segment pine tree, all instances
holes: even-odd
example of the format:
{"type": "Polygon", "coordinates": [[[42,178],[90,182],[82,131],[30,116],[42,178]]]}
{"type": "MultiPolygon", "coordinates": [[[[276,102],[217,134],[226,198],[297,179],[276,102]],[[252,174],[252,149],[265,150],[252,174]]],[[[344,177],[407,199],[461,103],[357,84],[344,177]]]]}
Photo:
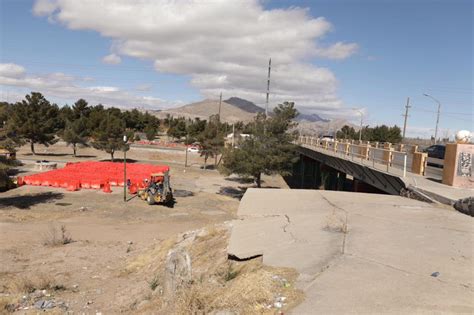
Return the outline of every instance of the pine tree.
{"type": "Polygon", "coordinates": [[[174,119],[172,118],[168,120],[169,128],[167,132],[168,136],[178,139],[182,139],[181,138],[186,136],[187,133],[186,122],[183,118],[174,119]]]}
{"type": "Polygon", "coordinates": [[[54,136],[59,129],[60,123],[58,115],[59,111],[57,105],[52,105],[41,93],[33,92],[31,94],[25,96],[26,99],[13,105],[10,118],[8,122],[8,126],[11,132],[21,139],[27,140],[30,144],[32,154],[35,154],[35,149],[34,145],[37,143],[47,146],[54,144],[58,139],[54,136]]]}
{"type": "Polygon", "coordinates": [[[94,132],[92,146],[97,149],[105,151],[111,155],[111,160],[114,161],[114,153],[119,150],[128,150],[128,146],[123,141],[123,137],[125,134],[125,122],[121,119],[113,114],[109,113],[102,121],[94,132]]]}
{"type": "Polygon", "coordinates": [[[152,141],[154,140],[157,133],[157,129],[150,123],[144,129],[144,130],[147,140],[152,141]]]}
{"type": "Polygon", "coordinates": [[[62,135],[62,139],[69,145],[72,145],[73,149],[73,154],[76,158],[77,148],[79,146],[88,146],[89,129],[87,125],[87,118],[83,116],[73,121],[68,121],[62,135]]]}
{"type": "Polygon", "coordinates": [[[221,131],[217,117],[211,117],[210,122],[206,125],[204,130],[197,137],[201,147],[200,155],[204,157],[204,169],[207,165],[207,161],[209,157],[213,157],[217,158],[218,155],[222,150],[224,146],[224,135],[221,131]]]}
{"type": "Polygon", "coordinates": [[[290,131],[296,124],[293,120],[298,114],[293,102],[285,102],[274,109],[274,114],[271,118],[265,119],[264,115],[257,115],[251,129],[251,136],[240,143],[238,148],[229,148],[225,151],[222,171],[227,174],[235,173],[240,175],[253,177],[256,183],[257,187],[261,187],[261,174],[269,175],[273,174],[290,175],[293,164],[298,160],[293,142],[294,136],[290,131]]]}
{"type": "Polygon", "coordinates": [[[81,117],[88,117],[91,110],[91,109],[88,105],[87,101],[84,100],[84,99],[80,99],[72,106],[72,110],[74,114],[74,118],[77,119],[78,119],[81,117]]]}

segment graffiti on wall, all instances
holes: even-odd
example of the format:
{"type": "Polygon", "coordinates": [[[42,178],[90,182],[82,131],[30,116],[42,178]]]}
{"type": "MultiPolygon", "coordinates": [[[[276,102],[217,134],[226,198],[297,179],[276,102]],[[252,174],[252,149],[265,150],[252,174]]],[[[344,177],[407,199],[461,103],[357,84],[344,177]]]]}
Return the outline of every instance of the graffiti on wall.
{"type": "Polygon", "coordinates": [[[472,177],[473,161],[474,157],[472,153],[464,152],[460,152],[458,156],[458,161],[457,176],[466,177],[472,177]]]}

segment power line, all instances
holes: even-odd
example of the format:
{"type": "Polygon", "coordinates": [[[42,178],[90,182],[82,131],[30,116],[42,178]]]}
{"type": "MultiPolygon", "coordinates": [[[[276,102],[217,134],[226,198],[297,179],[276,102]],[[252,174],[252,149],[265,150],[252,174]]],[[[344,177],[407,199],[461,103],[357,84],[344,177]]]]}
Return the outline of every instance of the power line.
{"type": "MultiPolygon", "coordinates": [[[[467,116],[474,115],[474,113],[469,113],[451,112],[447,112],[441,111],[442,114],[453,115],[462,115],[467,116]]],[[[422,108],[419,108],[413,107],[413,110],[418,111],[433,113],[437,113],[437,111],[433,110],[426,109],[422,108]]]]}

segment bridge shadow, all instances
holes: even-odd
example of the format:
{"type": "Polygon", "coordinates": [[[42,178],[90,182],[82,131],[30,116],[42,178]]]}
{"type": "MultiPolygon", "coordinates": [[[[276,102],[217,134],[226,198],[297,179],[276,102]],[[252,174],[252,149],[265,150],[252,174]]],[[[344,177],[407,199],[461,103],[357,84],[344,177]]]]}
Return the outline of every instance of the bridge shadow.
{"type": "Polygon", "coordinates": [[[0,209],[5,209],[11,207],[26,210],[37,204],[53,202],[53,201],[61,199],[64,197],[64,193],[52,192],[45,192],[43,193],[39,193],[27,195],[23,195],[15,196],[0,198],[0,209]]]}

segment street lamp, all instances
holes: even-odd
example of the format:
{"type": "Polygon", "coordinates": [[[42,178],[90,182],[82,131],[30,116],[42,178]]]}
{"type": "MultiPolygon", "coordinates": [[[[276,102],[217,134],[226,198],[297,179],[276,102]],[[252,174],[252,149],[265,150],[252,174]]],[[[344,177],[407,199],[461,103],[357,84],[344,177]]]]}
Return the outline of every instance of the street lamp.
{"type": "Polygon", "coordinates": [[[127,195],[126,191],[127,189],[127,185],[126,168],[126,149],[127,137],[125,134],[123,137],[124,146],[123,151],[124,149],[124,194],[123,199],[124,197],[124,202],[126,202],[127,195]]]}
{"type": "Polygon", "coordinates": [[[437,142],[438,127],[439,123],[440,112],[441,104],[437,99],[432,96],[428,94],[424,93],[423,95],[430,98],[436,102],[438,104],[437,117],[435,131],[434,140],[434,144],[438,143],[437,142]]]}
{"type": "Polygon", "coordinates": [[[360,114],[360,125],[359,138],[359,142],[361,142],[362,137],[363,121],[363,111],[357,108],[351,108],[356,111],[360,114]]]}

